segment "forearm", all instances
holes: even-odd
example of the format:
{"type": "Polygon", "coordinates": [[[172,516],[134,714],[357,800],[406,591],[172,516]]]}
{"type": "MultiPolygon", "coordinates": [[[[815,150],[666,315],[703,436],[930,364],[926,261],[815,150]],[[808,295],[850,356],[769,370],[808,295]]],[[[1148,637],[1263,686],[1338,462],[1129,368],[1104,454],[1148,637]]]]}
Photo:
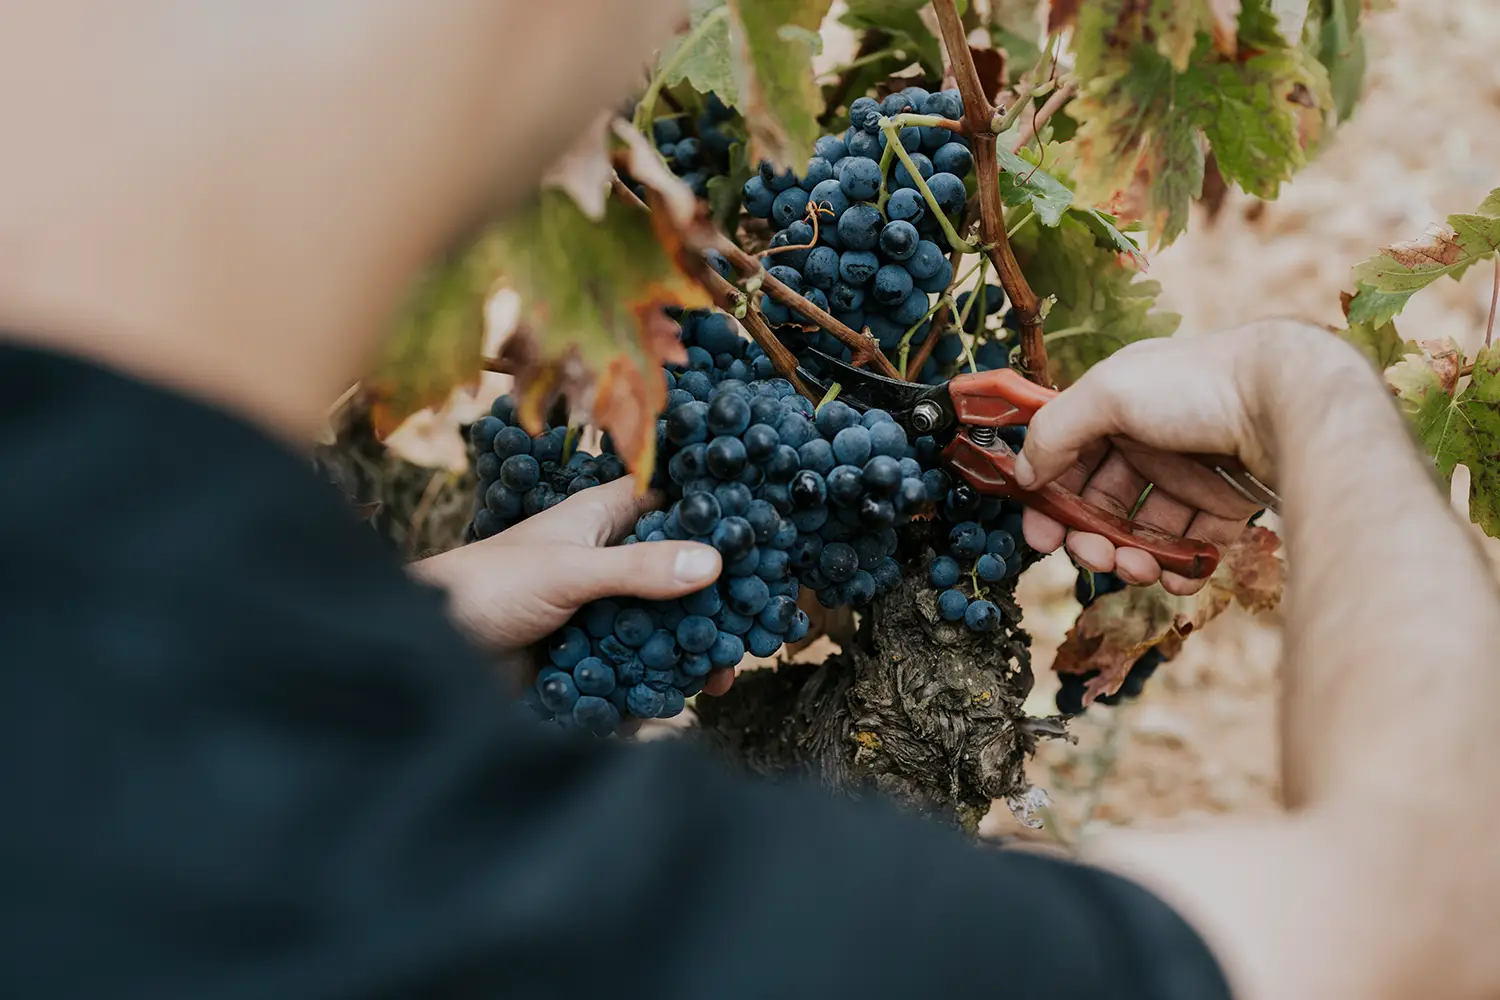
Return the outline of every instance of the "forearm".
{"type": "Polygon", "coordinates": [[[1500,673],[1493,662],[1500,645],[1500,601],[1485,561],[1438,489],[1431,464],[1419,451],[1378,377],[1364,361],[1331,337],[1323,348],[1302,338],[1297,350],[1270,353],[1259,375],[1279,487],[1284,498],[1290,575],[1286,626],[1282,761],[1285,797],[1288,806],[1459,810],[1472,821],[1477,803],[1466,790],[1481,786],[1500,752],[1500,734],[1490,717],[1500,697],[1500,673]],[[1309,360],[1309,349],[1326,355],[1309,360]]]}

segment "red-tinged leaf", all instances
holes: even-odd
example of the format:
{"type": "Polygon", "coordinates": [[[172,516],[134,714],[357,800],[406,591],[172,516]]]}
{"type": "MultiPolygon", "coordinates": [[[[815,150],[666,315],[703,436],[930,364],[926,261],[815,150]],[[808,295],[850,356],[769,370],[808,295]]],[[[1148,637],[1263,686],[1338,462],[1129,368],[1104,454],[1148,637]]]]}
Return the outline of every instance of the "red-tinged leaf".
{"type": "Polygon", "coordinates": [[[1482,348],[1475,360],[1469,384],[1461,391],[1455,391],[1461,373],[1462,355],[1454,341],[1423,341],[1420,354],[1409,355],[1387,371],[1386,377],[1426,452],[1432,456],[1438,473],[1449,483],[1458,464],[1469,468],[1471,478],[1469,506],[1470,518],[1492,537],[1500,537],[1500,351],[1482,348]]]}
{"type": "Polygon", "coordinates": [[[1219,567],[1199,594],[1189,597],[1172,596],[1159,586],[1127,589],[1099,597],[1082,612],[1059,649],[1053,668],[1063,674],[1099,673],[1086,685],[1085,704],[1118,691],[1136,660],[1155,646],[1168,656],[1175,655],[1184,639],[1235,603],[1254,614],[1275,609],[1285,588],[1286,568],[1278,553],[1281,541],[1269,528],[1251,527],[1226,551],[1219,567]]]}
{"type": "Polygon", "coordinates": [[[685,253],[664,198],[654,197],[660,209],[651,214],[612,198],[601,221],[591,221],[570,198],[558,191],[544,191],[534,205],[506,229],[503,251],[507,276],[522,298],[522,324],[502,347],[500,361],[515,375],[519,417],[528,430],[537,430],[554,402],[565,395],[575,419],[587,419],[610,434],[631,471],[648,473],[654,460],[655,419],[666,401],[659,366],[686,361],[675,324],[663,312],[665,307],[704,308],[712,302],[679,264],[685,253]]]}

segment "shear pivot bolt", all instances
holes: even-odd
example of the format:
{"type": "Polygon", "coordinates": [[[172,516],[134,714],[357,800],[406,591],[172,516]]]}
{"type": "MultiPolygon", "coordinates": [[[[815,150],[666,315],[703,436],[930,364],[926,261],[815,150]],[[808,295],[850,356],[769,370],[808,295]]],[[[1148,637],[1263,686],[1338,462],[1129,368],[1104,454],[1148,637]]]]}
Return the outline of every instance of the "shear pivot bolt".
{"type": "Polygon", "coordinates": [[[928,400],[916,405],[912,412],[912,423],[914,428],[920,432],[929,432],[937,428],[941,417],[941,412],[937,406],[928,400]]]}

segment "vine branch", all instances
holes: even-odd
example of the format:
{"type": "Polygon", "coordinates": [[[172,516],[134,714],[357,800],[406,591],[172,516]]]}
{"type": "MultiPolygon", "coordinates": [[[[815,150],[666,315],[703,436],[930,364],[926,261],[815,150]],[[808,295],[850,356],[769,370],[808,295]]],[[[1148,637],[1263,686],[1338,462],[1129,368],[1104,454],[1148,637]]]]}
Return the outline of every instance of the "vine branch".
{"type": "Polygon", "coordinates": [[[932,7],[939,23],[942,40],[964,103],[964,121],[970,138],[976,169],[980,211],[980,238],[1020,324],[1020,341],[1024,373],[1034,381],[1045,384],[1048,380],[1046,347],[1043,340],[1039,298],[1026,280],[1005,233],[1003,209],[1000,197],[998,159],[996,149],[995,110],[983,89],[954,0],[932,0],[932,7]]]}
{"type": "Polygon", "coordinates": [[[757,276],[761,282],[761,287],[775,300],[810,319],[851,349],[854,365],[872,364],[880,374],[893,378],[900,377],[894,366],[879,348],[874,338],[856,332],[762,269],[761,262],[724,237],[718,236],[712,245],[724,255],[739,272],[757,276]]]}

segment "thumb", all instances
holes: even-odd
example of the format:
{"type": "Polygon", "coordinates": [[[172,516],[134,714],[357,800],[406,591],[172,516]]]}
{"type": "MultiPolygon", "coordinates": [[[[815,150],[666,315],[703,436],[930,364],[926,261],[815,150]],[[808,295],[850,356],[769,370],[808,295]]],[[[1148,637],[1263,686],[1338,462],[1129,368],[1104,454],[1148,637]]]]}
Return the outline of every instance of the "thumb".
{"type": "Polygon", "coordinates": [[[547,548],[533,585],[539,594],[551,603],[575,607],[599,598],[627,595],[650,599],[671,599],[702,589],[717,580],[722,568],[722,559],[717,550],[707,545],[690,542],[661,541],[602,548],[566,545],[547,548]]]}
{"type": "Polygon", "coordinates": [[[1079,460],[1081,451],[1094,442],[1118,432],[1117,409],[1114,396],[1099,382],[1090,383],[1086,376],[1037,411],[1028,428],[1022,449],[1016,461],[1015,478],[1023,488],[1035,489],[1057,478],[1079,460]]]}

